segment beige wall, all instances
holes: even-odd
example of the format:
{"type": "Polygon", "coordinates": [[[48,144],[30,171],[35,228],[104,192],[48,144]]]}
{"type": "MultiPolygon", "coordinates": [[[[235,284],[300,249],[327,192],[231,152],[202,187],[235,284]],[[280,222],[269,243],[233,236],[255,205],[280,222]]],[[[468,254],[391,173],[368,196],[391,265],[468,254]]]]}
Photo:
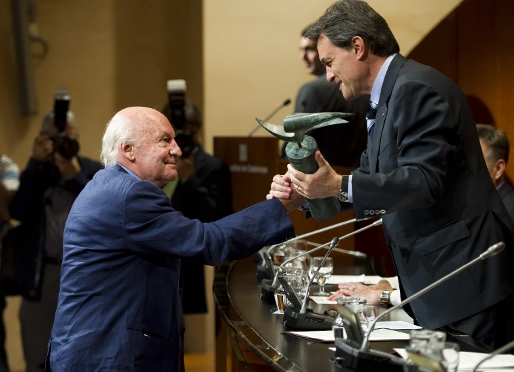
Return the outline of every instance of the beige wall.
{"type": "MultiPolygon", "coordinates": [[[[317,19],[333,1],[329,0],[313,1],[301,0],[262,0],[258,2],[222,0],[204,2],[204,15],[205,115],[207,125],[205,129],[206,149],[211,150],[213,136],[246,135],[256,126],[255,117],[264,118],[287,98],[291,98],[294,102],[282,110],[270,121],[279,124],[284,117],[292,112],[297,91],[301,84],[311,79],[305,72],[298,58],[298,45],[300,32],[306,26],[317,19]]],[[[400,45],[403,55],[407,54],[419,41],[428,32],[458,4],[460,0],[372,0],[368,1],[388,22],[400,45]]],[[[255,135],[269,135],[262,128],[255,135]]]]}
{"type": "MultiPolygon", "coordinates": [[[[0,1],[0,153],[7,153],[23,168],[28,160],[33,139],[38,133],[42,117],[53,106],[53,93],[58,86],[67,86],[72,98],[71,107],[79,122],[83,155],[98,159],[101,137],[106,123],[117,110],[130,105],[144,105],[160,109],[166,101],[165,83],[167,79],[185,78],[188,86],[187,95],[203,109],[205,120],[204,142],[207,150],[212,151],[212,136],[247,135],[256,124],[254,117],[263,118],[288,97],[294,101],[298,87],[308,79],[298,58],[298,43],[300,30],[319,16],[332,1],[284,0],[239,1],[219,0],[204,1],[134,0],[36,0],[37,16],[35,24],[39,35],[48,42],[49,50],[46,58],[34,62],[35,81],[39,112],[35,117],[22,117],[19,112],[16,71],[9,1],[0,1]]],[[[370,4],[383,14],[396,35],[405,55],[441,19],[461,1],[457,0],[370,0],[370,4]]],[[[212,352],[213,326],[212,315],[194,317],[193,324],[206,331],[205,337],[198,338],[192,347],[212,352]]],[[[278,113],[272,121],[279,123],[282,117],[291,113],[292,104],[278,113]]],[[[10,347],[19,349],[19,342],[12,333],[8,335],[10,347]]],[[[11,307],[9,317],[16,313],[11,307]]],[[[261,129],[256,135],[265,135],[261,129]]],[[[213,309],[212,300],[208,308],[213,309]]]]}

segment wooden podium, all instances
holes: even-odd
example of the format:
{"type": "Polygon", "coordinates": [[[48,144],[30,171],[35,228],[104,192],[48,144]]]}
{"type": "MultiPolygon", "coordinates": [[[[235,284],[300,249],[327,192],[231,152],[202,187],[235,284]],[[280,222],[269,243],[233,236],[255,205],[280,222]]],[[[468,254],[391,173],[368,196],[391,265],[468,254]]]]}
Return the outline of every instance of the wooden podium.
{"type": "Polygon", "coordinates": [[[234,211],[236,212],[264,200],[270,188],[273,176],[279,173],[279,140],[274,137],[214,137],[214,155],[221,159],[229,167],[232,180],[232,189],[233,197],[232,202],[234,211]]]}

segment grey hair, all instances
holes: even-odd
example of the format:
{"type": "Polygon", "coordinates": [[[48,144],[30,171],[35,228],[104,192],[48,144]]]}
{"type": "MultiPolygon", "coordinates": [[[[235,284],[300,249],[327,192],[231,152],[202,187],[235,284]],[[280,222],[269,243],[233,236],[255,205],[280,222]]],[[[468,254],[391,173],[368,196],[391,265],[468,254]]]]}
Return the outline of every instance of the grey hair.
{"type": "Polygon", "coordinates": [[[483,141],[487,147],[487,150],[485,155],[486,161],[489,165],[495,164],[498,160],[503,159],[507,164],[508,162],[510,147],[509,140],[506,134],[501,130],[495,128],[491,125],[481,124],[476,124],[479,139],[483,141]]]}
{"type": "Polygon", "coordinates": [[[345,49],[350,48],[353,37],[360,36],[369,47],[372,54],[378,56],[383,57],[391,55],[399,52],[400,48],[385,19],[381,16],[364,1],[360,0],[340,0],[330,6],[322,16],[305,32],[305,36],[317,43],[321,34],[325,35],[335,46],[345,49]]]}
{"type": "Polygon", "coordinates": [[[102,148],[100,158],[105,167],[113,166],[117,163],[117,159],[121,144],[129,144],[137,147],[141,145],[141,141],[136,137],[136,123],[125,115],[118,113],[108,122],[102,141],[102,148]]]}
{"type": "MultiPolygon", "coordinates": [[[[41,131],[46,132],[50,132],[50,128],[55,125],[55,121],[54,119],[55,115],[53,110],[51,110],[51,111],[47,113],[43,119],[42,128],[41,126],[41,131]]],[[[75,120],[75,116],[72,111],[67,111],[67,123],[74,123],[77,128],[77,124],[75,120]]]]}

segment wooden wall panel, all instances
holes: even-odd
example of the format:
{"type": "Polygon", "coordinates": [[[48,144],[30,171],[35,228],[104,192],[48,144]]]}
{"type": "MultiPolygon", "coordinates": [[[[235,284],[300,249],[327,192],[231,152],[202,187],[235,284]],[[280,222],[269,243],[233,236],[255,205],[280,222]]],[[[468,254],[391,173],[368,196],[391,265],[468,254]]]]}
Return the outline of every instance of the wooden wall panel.
{"type": "MultiPolygon", "coordinates": [[[[512,91],[514,84],[514,71],[512,62],[514,58],[514,29],[512,25],[512,15],[514,11],[514,2],[507,0],[466,0],[458,8],[459,15],[458,30],[459,37],[458,60],[458,83],[465,94],[482,103],[483,110],[488,110],[491,114],[490,123],[506,132],[511,142],[511,147],[514,142],[514,114],[512,110],[514,106],[514,95],[512,91]]],[[[507,173],[512,180],[514,173],[514,160],[507,165],[507,173]]],[[[477,122],[488,119],[475,114],[477,122]]]]}
{"type": "MultiPolygon", "coordinates": [[[[467,97],[472,109],[477,123],[493,124],[507,133],[510,140],[514,144],[514,111],[514,95],[511,90],[514,85],[514,71],[512,64],[514,57],[514,30],[511,17],[514,12],[514,1],[506,0],[464,0],[460,5],[414,48],[408,57],[436,68],[457,83],[467,97]]],[[[507,174],[511,180],[514,176],[514,160],[507,165],[507,174]]]]}
{"type": "Polygon", "coordinates": [[[457,10],[452,12],[439,24],[411,51],[407,57],[432,67],[443,73],[457,83],[457,29],[457,10]]]}

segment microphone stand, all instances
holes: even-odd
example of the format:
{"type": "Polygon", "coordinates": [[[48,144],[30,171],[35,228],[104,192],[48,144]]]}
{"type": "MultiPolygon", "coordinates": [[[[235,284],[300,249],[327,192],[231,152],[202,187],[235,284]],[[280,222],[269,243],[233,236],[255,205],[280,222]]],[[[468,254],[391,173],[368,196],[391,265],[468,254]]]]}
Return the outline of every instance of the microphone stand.
{"type": "Polygon", "coordinates": [[[474,368],[472,371],[472,372],[476,372],[479,366],[484,362],[490,359],[496,355],[504,352],[509,350],[514,347],[514,340],[497,349],[492,352],[486,357],[479,362],[474,368]]]}
{"type": "MultiPolygon", "coordinates": [[[[275,303],[274,294],[275,290],[278,286],[277,281],[277,277],[278,271],[274,271],[273,262],[270,252],[277,247],[283,244],[287,244],[313,235],[356,222],[358,222],[370,219],[375,217],[367,217],[369,218],[359,219],[354,218],[349,220],[319,229],[290,239],[283,243],[275,244],[268,248],[264,255],[266,255],[265,260],[267,260],[271,270],[273,273],[273,280],[269,279],[262,279],[261,284],[261,299],[265,299],[268,303],[275,303]]],[[[316,249],[308,251],[288,261],[288,262],[302,256],[313,252],[323,248],[329,245],[329,243],[317,247],[316,249]]],[[[281,267],[287,262],[283,262],[280,266],[281,267]]],[[[346,252],[350,252],[352,251],[340,250],[346,252]]],[[[360,256],[365,254],[359,252],[360,256]]],[[[344,239],[345,237],[339,238],[344,239]]],[[[356,257],[357,253],[355,253],[356,257]]]]}
{"type": "Polygon", "coordinates": [[[498,253],[506,246],[503,242],[499,242],[492,246],[487,249],[486,251],[476,258],[438,280],[414,294],[407,298],[399,304],[392,307],[377,316],[371,324],[367,333],[365,336],[361,346],[362,351],[368,349],[369,345],[369,338],[372,331],[373,331],[378,320],[389,314],[396,309],[403,306],[427,292],[457,274],[478,262],[498,253]]]}
{"type": "MultiPolygon", "coordinates": [[[[308,285],[305,296],[303,300],[301,309],[297,309],[291,306],[284,306],[284,326],[294,330],[316,330],[331,329],[333,322],[333,318],[317,314],[311,312],[307,312],[306,306],[309,296],[310,286],[313,281],[315,276],[328,256],[332,251],[339,241],[371,228],[382,224],[382,219],[379,219],[371,224],[343,236],[339,238],[335,238],[330,242],[330,247],[326,253],[323,261],[311,278],[308,285]]],[[[329,244],[327,243],[315,249],[316,250],[322,248],[329,244]]]]}
{"type": "MultiPolygon", "coordinates": [[[[490,247],[478,257],[407,298],[399,304],[394,306],[377,316],[372,323],[363,339],[360,349],[353,347],[355,343],[353,340],[336,338],[336,359],[345,363],[345,365],[354,369],[364,371],[379,369],[383,371],[403,371],[403,360],[390,354],[374,350],[369,349],[369,338],[378,320],[389,314],[398,308],[403,306],[457,274],[478,262],[498,253],[504,249],[505,245],[502,241],[490,247]]],[[[356,318],[357,326],[352,319],[345,319],[357,327],[361,327],[356,318]]]]}
{"type": "MultiPolygon", "coordinates": [[[[280,110],[284,107],[290,104],[291,100],[289,99],[287,99],[269,115],[262,121],[265,121],[266,122],[272,117],[280,110]]],[[[261,126],[259,123],[248,135],[248,137],[251,137],[261,126]]]]}

